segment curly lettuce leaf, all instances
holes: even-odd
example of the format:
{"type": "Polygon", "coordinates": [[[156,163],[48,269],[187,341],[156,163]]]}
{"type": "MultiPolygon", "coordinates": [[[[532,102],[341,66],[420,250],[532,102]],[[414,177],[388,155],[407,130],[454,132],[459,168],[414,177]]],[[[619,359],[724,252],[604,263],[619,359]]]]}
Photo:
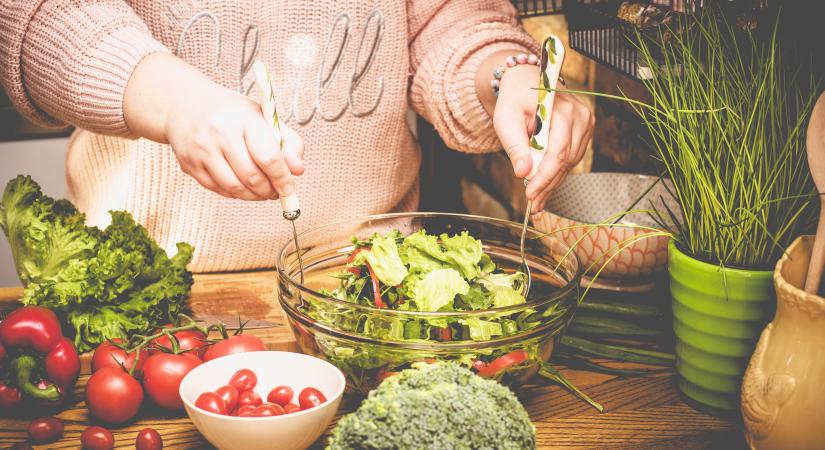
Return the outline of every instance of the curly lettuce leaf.
{"type": "Polygon", "coordinates": [[[467,294],[469,290],[469,284],[464,280],[459,272],[453,269],[452,268],[434,270],[426,274],[415,286],[411,300],[414,301],[420,311],[426,311],[430,312],[437,311],[448,305],[452,306],[453,301],[456,295],[460,295],[467,294]]]}
{"type": "Polygon", "coordinates": [[[171,258],[152,240],[147,231],[126,212],[112,212],[112,223],[104,230],[85,225],[85,216],[66,200],[55,201],[42,193],[40,186],[29,177],[19,176],[7,184],[0,205],[0,224],[9,241],[18,273],[24,288],[21,300],[24,304],[44,306],[54,310],[63,322],[66,332],[74,334],[74,343],[80,352],[90,350],[104,340],[116,337],[127,338],[130,333],[144,333],[168,322],[180,312],[188,296],[193,276],[185,267],[192,258],[193,249],[189,244],[179,243],[177,254],[171,258]]]}
{"type": "Polygon", "coordinates": [[[365,254],[365,258],[373,270],[380,281],[386,285],[391,286],[399,285],[407,275],[408,271],[401,258],[396,240],[390,233],[383,236],[377,235],[372,239],[370,251],[365,254]]]}

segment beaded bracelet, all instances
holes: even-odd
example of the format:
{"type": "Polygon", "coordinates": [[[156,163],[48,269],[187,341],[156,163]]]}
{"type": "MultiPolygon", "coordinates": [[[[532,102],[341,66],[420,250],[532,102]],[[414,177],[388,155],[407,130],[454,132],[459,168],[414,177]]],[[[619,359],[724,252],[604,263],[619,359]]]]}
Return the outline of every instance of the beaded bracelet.
{"type": "Polygon", "coordinates": [[[507,68],[511,68],[521,64],[539,65],[539,58],[534,54],[518,53],[520,54],[508,56],[505,60],[505,64],[496,68],[493,72],[493,78],[491,81],[491,86],[496,97],[499,96],[500,82],[507,68]]]}
{"type": "MultiPolygon", "coordinates": [[[[491,81],[491,86],[496,97],[498,97],[500,88],[500,82],[507,68],[511,68],[521,64],[526,64],[540,66],[540,59],[534,54],[518,53],[520,54],[508,56],[505,60],[505,64],[496,68],[493,72],[493,78],[491,81]]],[[[559,75],[559,80],[563,86],[566,86],[564,79],[559,75]]]]}

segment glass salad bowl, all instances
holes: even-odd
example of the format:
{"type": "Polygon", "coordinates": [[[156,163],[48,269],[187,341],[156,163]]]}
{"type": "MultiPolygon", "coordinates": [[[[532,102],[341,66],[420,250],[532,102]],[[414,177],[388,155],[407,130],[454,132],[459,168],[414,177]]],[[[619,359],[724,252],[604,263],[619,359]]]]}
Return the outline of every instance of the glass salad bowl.
{"type": "Polygon", "coordinates": [[[298,236],[304,269],[303,283],[294,242],[286,243],[278,256],[279,300],[300,348],[304,353],[325,359],[340,368],[347,377],[348,388],[365,395],[386,377],[417,362],[439,360],[456,361],[473,368],[479,375],[496,379],[511,386],[517,386],[528,380],[550,358],[557,340],[572,318],[580,296],[581,266],[575,254],[559,240],[531,228],[527,230],[526,257],[533,278],[529,294],[523,303],[477,310],[424,312],[376,307],[340,299],[330,294],[341,282],[340,278],[355,247],[353,236],[361,240],[397,229],[404,237],[423,229],[429,234],[446,233],[451,236],[464,231],[482,243],[482,249],[505,274],[518,271],[521,265],[519,246],[521,224],[498,219],[448,213],[396,213],[336,222],[307,231],[298,236]],[[493,324],[494,331],[486,332],[477,324],[493,324]]]}

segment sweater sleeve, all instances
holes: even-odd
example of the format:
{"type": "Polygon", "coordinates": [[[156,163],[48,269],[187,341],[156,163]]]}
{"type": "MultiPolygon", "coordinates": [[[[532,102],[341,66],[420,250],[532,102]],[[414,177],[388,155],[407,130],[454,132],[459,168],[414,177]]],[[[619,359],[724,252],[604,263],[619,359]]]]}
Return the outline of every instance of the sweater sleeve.
{"type": "Polygon", "coordinates": [[[126,86],[130,76],[142,58],[150,53],[169,51],[152,37],[146,25],[123,0],[0,0],[0,78],[0,82],[17,109],[29,119],[48,127],[60,127],[72,125],[104,134],[126,136],[130,134],[123,116],[123,102],[126,86]]]}
{"type": "Polygon", "coordinates": [[[492,125],[492,119],[481,103],[476,92],[475,79],[479,66],[489,55],[504,50],[538,53],[539,45],[520,27],[517,11],[508,0],[408,0],[408,27],[410,35],[410,54],[412,71],[411,101],[414,109],[433,125],[449,147],[466,152],[489,152],[499,150],[500,144],[492,125]]]}

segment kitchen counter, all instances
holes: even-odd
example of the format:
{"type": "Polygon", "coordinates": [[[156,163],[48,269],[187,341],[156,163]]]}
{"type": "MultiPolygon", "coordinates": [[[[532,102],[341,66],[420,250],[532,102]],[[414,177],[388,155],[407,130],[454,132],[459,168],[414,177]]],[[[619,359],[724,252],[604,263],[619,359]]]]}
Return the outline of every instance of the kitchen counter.
{"type": "MultiPolygon", "coordinates": [[[[671,370],[644,377],[626,378],[558,367],[576,385],[605,407],[605,413],[599,413],[558,386],[545,384],[527,386],[520,391],[519,395],[537,428],[537,442],[539,448],[722,449],[744,448],[741,427],[736,421],[719,418],[697,411],[682,400],[674,384],[675,373],[671,370]]],[[[196,275],[191,298],[192,310],[199,314],[228,314],[257,319],[262,318],[274,322],[275,327],[248,331],[261,337],[272,350],[299,351],[277,301],[277,285],[275,272],[260,271],[242,273],[196,275]]],[[[210,448],[183,412],[173,413],[161,411],[145,402],[137,420],[128,426],[113,428],[117,448],[133,448],[137,432],[146,427],[153,427],[162,434],[165,449],[210,448]]],[[[36,448],[79,448],[79,434],[89,425],[88,414],[82,399],[88,375],[81,375],[74,400],[68,408],[56,415],[65,422],[64,438],[60,441],[36,448]]],[[[26,438],[26,427],[33,416],[17,411],[0,411],[0,448],[6,448],[26,438]]],[[[0,310],[13,308],[20,293],[19,288],[0,288],[0,310]]],[[[339,413],[345,413],[358,405],[355,399],[347,398],[339,413]]],[[[324,436],[312,448],[324,448],[324,436]]],[[[84,372],[88,372],[88,355],[84,360],[84,372]]]]}

